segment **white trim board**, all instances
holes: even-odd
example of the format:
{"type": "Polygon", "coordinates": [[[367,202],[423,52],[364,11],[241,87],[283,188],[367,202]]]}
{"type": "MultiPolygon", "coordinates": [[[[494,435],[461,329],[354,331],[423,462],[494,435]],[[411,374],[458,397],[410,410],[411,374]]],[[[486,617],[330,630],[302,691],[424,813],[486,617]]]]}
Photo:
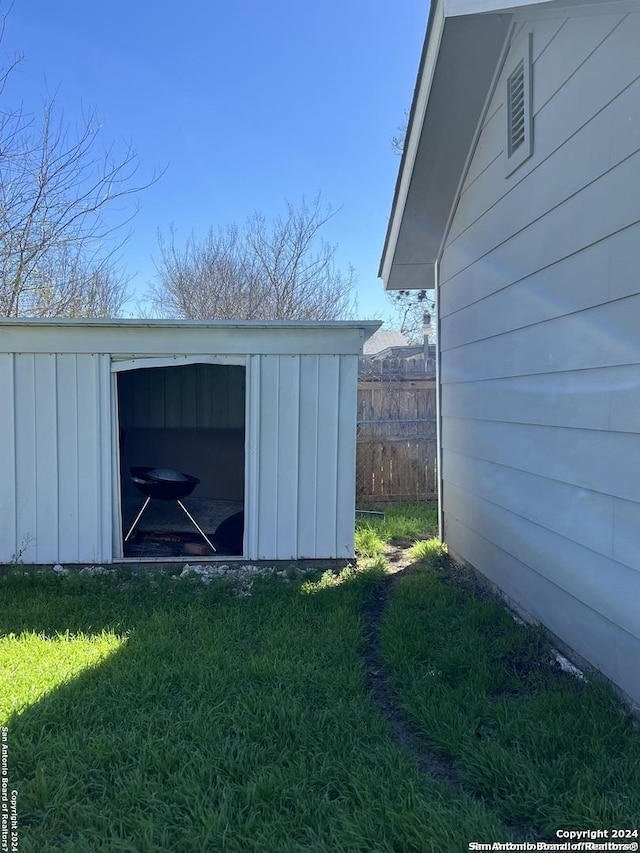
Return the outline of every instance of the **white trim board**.
{"type": "Polygon", "coordinates": [[[125,359],[121,360],[112,359],[111,372],[115,373],[138,369],[185,366],[195,364],[212,364],[246,366],[246,356],[238,355],[227,356],[223,355],[203,355],[198,356],[176,355],[164,357],[138,358],[125,359]]]}

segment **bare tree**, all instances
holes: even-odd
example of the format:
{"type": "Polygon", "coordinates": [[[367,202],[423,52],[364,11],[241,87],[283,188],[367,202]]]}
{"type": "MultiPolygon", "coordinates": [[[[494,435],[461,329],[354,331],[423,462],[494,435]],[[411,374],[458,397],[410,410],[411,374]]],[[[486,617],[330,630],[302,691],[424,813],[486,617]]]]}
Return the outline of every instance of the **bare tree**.
{"type": "Polygon", "coordinates": [[[318,233],[334,214],[330,207],[324,207],[318,195],[311,204],[304,201],[298,206],[287,203],[285,213],[269,222],[262,213],[256,212],[240,227],[235,224],[209,231],[204,240],[198,241],[192,233],[182,249],[176,245],[176,233],[171,231],[168,240],[159,234],[160,258],[157,281],[151,288],[150,302],[155,313],[160,316],[197,319],[277,319],[324,320],[348,317],[353,312],[352,294],[355,278],[353,269],[349,268],[346,273],[335,268],[336,247],[323,240],[318,233]]]}
{"type": "MultiPolygon", "coordinates": [[[[428,314],[433,317],[435,311],[434,296],[426,290],[414,291],[401,290],[387,292],[388,299],[396,315],[396,323],[411,343],[421,343],[423,339],[424,314],[428,314]]],[[[409,120],[409,110],[405,109],[403,119],[397,130],[397,134],[391,138],[391,147],[394,154],[402,156],[405,146],[409,120]]]]}
{"type": "Polygon", "coordinates": [[[425,290],[415,291],[400,290],[387,292],[387,296],[396,314],[396,322],[397,326],[411,343],[422,343],[425,314],[433,317],[435,308],[433,292],[425,290]]]}
{"type": "Polygon", "coordinates": [[[402,156],[404,149],[408,127],[409,117],[409,111],[405,108],[402,122],[398,125],[396,134],[391,139],[391,146],[393,153],[399,156],[402,156]]]}
{"type": "Polygon", "coordinates": [[[43,317],[118,317],[126,300],[126,282],[121,275],[96,258],[85,259],[81,251],[74,251],[73,247],[62,246],[57,250],[52,250],[43,255],[40,262],[30,275],[28,292],[24,294],[29,300],[28,316],[43,317]]]}
{"type": "MultiPolygon", "coordinates": [[[[119,314],[126,297],[124,280],[118,271],[117,254],[123,242],[122,232],[132,217],[114,215],[114,203],[144,188],[133,184],[139,161],[129,146],[118,152],[112,147],[100,153],[100,126],[94,113],[85,116],[79,130],[72,133],[57,109],[55,97],[45,102],[40,119],[20,108],[0,111],[0,316],[99,316],[119,314]]],[[[0,74],[0,93],[4,91],[15,62],[0,74]]]]}

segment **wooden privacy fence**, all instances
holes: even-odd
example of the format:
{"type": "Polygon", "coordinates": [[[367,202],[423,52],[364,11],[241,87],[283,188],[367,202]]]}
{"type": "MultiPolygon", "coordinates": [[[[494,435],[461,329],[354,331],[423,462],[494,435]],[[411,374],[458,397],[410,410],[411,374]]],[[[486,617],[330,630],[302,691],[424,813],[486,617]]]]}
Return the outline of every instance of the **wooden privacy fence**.
{"type": "Polygon", "coordinates": [[[358,418],[356,488],[359,501],[433,500],[437,498],[436,475],[436,384],[434,376],[406,372],[374,378],[371,373],[361,372],[358,384],[358,418]]]}

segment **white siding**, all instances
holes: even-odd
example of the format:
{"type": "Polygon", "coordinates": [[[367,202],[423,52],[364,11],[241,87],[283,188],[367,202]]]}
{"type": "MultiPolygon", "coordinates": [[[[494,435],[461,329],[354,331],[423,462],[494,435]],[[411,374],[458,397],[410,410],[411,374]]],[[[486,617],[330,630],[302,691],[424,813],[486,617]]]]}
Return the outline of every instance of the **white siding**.
{"type": "Polygon", "coordinates": [[[91,355],[3,353],[0,357],[0,381],[3,393],[3,405],[0,411],[0,469],[3,473],[1,489],[2,531],[0,538],[0,561],[7,562],[18,559],[26,563],[87,562],[111,560],[111,475],[110,470],[111,436],[108,356],[91,355]]]}
{"type": "Polygon", "coordinates": [[[640,496],[636,459],[640,458],[640,204],[635,187],[640,186],[640,14],[590,14],[518,20],[515,35],[533,32],[534,155],[505,179],[503,80],[498,81],[461,193],[440,266],[444,534],[453,551],[485,573],[514,599],[640,702],[640,617],[636,606],[640,592],[640,496]]]}

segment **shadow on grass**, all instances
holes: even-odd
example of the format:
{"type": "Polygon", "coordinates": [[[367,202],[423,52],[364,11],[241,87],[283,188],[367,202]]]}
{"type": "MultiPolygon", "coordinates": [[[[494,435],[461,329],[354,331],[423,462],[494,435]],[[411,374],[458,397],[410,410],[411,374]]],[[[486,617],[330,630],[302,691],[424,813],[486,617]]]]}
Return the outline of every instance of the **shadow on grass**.
{"type": "Polygon", "coordinates": [[[95,578],[35,576],[3,578],[0,626],[3,635],[35,632],[54,641],[81,633],[90,637],[106,631],[127,639],[115,652],[9,717],[10,786],[19,790],[20,851],[261,851],[279,850],[419,851],[464,850],[470,839],[505,837],[501,825],[485,808],[420,777],[417,766],[397,747],[366,690],[361,657],[363,639],[360,613],[372,581],[355,577],[302,596],[298,585],[258,580],[250,600],[238,600],[224,583],[179,582],[165,576],[128,577],[123,574],[95,578]]]}

